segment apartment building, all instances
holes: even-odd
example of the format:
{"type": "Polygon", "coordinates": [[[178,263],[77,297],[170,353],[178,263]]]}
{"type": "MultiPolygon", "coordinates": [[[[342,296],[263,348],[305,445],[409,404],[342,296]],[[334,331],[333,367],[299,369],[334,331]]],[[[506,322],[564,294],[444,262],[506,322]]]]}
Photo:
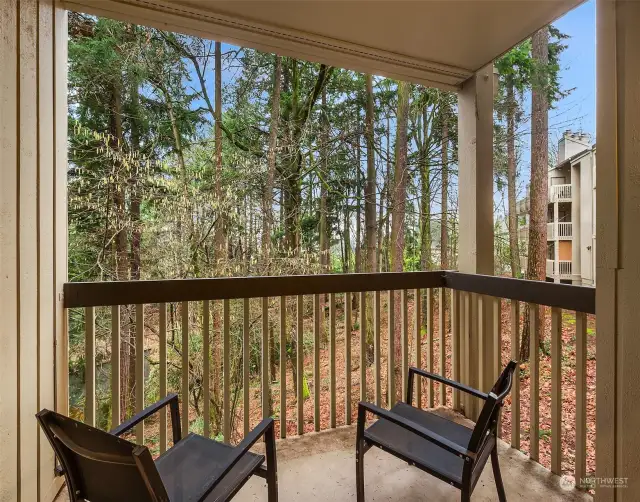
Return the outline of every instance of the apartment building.
{"type": "MultiPolygon", "coordinates": [[[[558,163],[548,171],[547,249],[546,274],[548,281],[582,285],[595,286],[596,274],[595,260],[596,236],[595,218],[596,204],[596,147],[590,143],[587,135],[566,130],[558,144],[558,163]]],[[[528,196],[517,203],[518,220],[521,224],[519,230],[520,239],[527,243],[530,202],[528,196]]],[[[526,270],[526,257],[521,261],[526,270]]]]}

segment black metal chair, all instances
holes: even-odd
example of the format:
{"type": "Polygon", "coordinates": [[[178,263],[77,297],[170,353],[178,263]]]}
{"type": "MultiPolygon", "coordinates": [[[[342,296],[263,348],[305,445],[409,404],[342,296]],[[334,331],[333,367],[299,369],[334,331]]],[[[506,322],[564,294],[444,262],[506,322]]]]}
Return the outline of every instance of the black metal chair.
{"type": "Polygon", "coordinates": [[[516,362],[510,361],[488,394],[440,376],[412,367],[409,371],[406,403],[399,402],[390,411],[366,402],[359,402],[358,412],[356,450],[356,467],[357,501],[364,502],[364,455],[372,446],[376,446],[461,490],[461,501],[468,502],[490,455],[500,502],[505,502],[506,498],[498,462],[497,445],[497,430],[499,423],[499,413],[505,398],[510,392],[516,362]],[[484,400],[484,405],[474,428],[470,429],[431,412],[412,407],[412,392],[414,375],[431,379],[484,400]],[[377,415],[378,420],[365,430],[366,412],[377,415]]]}
{"type": "Polygon", "coordinates": [[[278,497],[274,425],[272,419],[264,419],[236,448],[192,433],[181,438],[178,395],[172,394],[152,405],[111,431],[105,432],[49,410],[43,410],[36,415],[61,464],[65,476],[71,502],[82,501],[101,502],[124,501],[148,502],[229,501],[253,474],[267,479],[269,502],[276,502],[278,497]],[[168,405],[170,409],[174,445],[154,461],[147,447],[134,444],[119,437],[143,420],[168,405]],[[262,435],[265,441],[267,466],[264,466],[265,456],[248,451],[262,435]]]}

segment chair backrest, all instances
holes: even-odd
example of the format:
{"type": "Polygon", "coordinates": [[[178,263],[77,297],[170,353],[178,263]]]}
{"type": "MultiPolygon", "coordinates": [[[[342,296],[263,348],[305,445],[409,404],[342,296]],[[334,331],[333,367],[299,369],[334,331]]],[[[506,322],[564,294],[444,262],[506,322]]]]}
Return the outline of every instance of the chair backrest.
{"type": "Polygon", "coordinates": [[[63,468],[72,502],[86,500],[93,502],[107,502],[123,500],[133,500],[144,502],[169,501],[166,491],[148,449],[49,410],[42,410],[36,417],[59,459],[63,468]]]}
{"type": "Polygon", "coordinates": [[[518,363],[512,360],[507,365],[495,383],[488,395],[475,426],[468,447],[470,451],[476,452],[481,451],[490,433],[494,433],[498,425],[500,408],[503,406],[504,400],[511,390],[514,372],[518,363]]]}

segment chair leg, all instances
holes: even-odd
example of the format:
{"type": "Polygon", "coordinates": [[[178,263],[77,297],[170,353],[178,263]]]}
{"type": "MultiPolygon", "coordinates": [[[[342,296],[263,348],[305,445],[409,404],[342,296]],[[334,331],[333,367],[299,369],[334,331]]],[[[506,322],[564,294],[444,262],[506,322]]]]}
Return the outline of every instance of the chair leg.
{"type": "Polygon", "coordinates": [[[356,478],[357,498],[357,502],[365,502],[364,487],[364,440],[357,440],[356,445],[356,478]]]}
{"type": "Polygon", "coordinates": [[[502,478],[500,470],[498,458],[497,445],[493,449],[491,453],[491,461],[499,499],[500,502],[506,502],[506,496],[505,492],[502,478]]]}
{"type": "Polygon", "coordinates": [[[267,478],[268,498],[268,502],[277,502],[278,498],[277,473],[277,466],[275,442],[275,431],[273,425],[265,432],[265,440],[267,463],[267,478]]]}
{"type": "Polygon", "coordinates": [[[470,487],[464,486],[461,490],[461,502],[470,502],[470,496],[471,492],[470,487]]]}

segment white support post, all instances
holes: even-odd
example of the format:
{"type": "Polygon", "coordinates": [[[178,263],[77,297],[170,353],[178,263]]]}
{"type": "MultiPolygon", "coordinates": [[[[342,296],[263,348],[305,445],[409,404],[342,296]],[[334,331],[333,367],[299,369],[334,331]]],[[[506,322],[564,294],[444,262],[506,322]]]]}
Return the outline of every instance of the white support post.
{"type": "MultiPolygon", "coordinates": [[[[479,71],[464,84],[458,95],[459,103],[459,204],[460,217],[459,268],[461,272],[494,275],[493,210],[493,118],[494,74],[492,65],[488,65],[479,71]]],[[[491,333],[493,325],[493,310],[490,302],[484,301],[472,306],[470,310],[472,317],[469,327],[471,345],[482,343],[482,348],[473,354],[483,354],[488,360],[480,361],[478,357],[469,357],[468,384],[476,388],[491,380],[492,372],[493,337],[485,336],[479,341],[480,333],[491,333]],[[477,323],[482,320],[482,330],[477,323]],[[478,312],[478,308],[482,308],[482,313],[478,312]]],[[[469,418],[476,418],[478,413],[478,403],[473,402],[465,413],[469,418]]],[[[477,301],[476,295],[470,295],[470,301],[477,301]]]]}
{"type": "Polygon", "coordinates": [[[638,222],[640,218],[640,142],[637,137],[640,126],[640,32],[637,27],[640,16],[640,2],[615,0],[597,0],[597,129],[598,158],[597,183],[598,194],[597,211],[597,238],[596,341],[597,363],[596,402],[596,478],[622,479],[623,489],[596,483],[596,501],[627,502],[638,499],[640,491],[640,455],[640,433],[637,426],[640,413],[640,339],[638,335],[640,316],[638,301],[640,294],[640,259],[637,252],[640,241],[638,222]]]}
{"type": "Polygon", "coordinates": [[[554,255],[554,280],[556,283],[560,283],[560,254],[559,223],[559,204],[556,197],[554,198],[553,207],[553,233],[554,255]]]}
{"type": "Polygon", "coordinates": [[[68,345],[62,288],[67,279],[67,219],[66,214],[67,150],[67,12],[54,0],[3,0],[0,10],[0,182],[0,335],[0,491],[0,501],[52,501],[64,478],[54,476],[54,454],[46,439],[38,427],[34,414],[45,408],[68,413],[68,345]]]}

